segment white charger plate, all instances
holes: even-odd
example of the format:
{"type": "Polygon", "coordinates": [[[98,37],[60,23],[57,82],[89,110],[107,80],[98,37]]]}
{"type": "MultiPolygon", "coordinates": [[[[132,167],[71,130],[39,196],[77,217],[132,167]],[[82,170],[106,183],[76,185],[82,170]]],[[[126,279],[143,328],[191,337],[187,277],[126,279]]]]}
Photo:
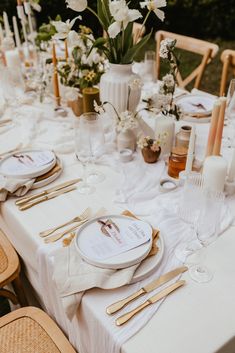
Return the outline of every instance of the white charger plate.
{"type": "Polygon", "coordinates": [[[8,177],[15,178],[34,178],[44,174],[51,170],[56,164],[56,157],[54,152],[47,150],[26,150],[22,151],[16,152],[8,155],[0,161],[0,173],[8,177]]]}
{"type": "Polygon", "coordinates": [[[133,277],[130,283],[132,283],[130,284],[136,283],[148,277],[153,274],[160,264],[162,260],[164,252],[164,243],[163,238],[160,234],[156,241],[156,245],[158,246],[159,250],[156,254],[152,256],[147,258],[143,261],[142,261],[140,265],[135,272],[133,277]]]}
{"type": "Polygon", "coordinates": [[[178,98],[179,99],[176,98],[177,105],[178,105],[183,113],[183,114],[200,119],[201,118],[210,116],[212,113],[213,107],[215,100],[215,98],[204,95],[189,94],[178,98]]]}
{"type": "MultiPolygon", "coordinates": [[[[89,221],[77,230],[75,242],[76,247],[82,258],[87,262],[95,266],[103,268],[114,269],[120,269],[132,266],[140,262],[147,256],[150,251],[152,247],[152,227],[146,222],[139,220],[134,219],[130,217],[122,215],[107,215],[95,218],[89,221]],[[127,251],[118,255],[103,259],[95,258],[88,254],[89,248],[94,242],[94,238],[97,234],[97,240],[99,236],[100,237],[105,237],[102,233],[100,229],[100,224],[96,221],[101,220],[112,219],[120,227],[127,226],[134,222],[138,224],[141,229],[148,234],[149,241],[133,249],[127,251]]],[[[106,239],[109,242],[113,240],[107,237],[106,239]]]]}

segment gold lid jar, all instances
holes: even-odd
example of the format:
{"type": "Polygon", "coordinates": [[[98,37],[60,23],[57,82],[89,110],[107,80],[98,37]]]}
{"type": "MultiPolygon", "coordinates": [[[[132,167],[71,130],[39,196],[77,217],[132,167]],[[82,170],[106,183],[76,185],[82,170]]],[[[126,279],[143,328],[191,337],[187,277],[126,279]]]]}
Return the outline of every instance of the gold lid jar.
{"type": "Polygon", "coordinates": [[[185,170],[187,157],[187,148],[183,147],[173,147],[171,154],[169,158],[168,169],[168,175],[174,178],[179,178],[179,173],[184,170],[185,170]]]}

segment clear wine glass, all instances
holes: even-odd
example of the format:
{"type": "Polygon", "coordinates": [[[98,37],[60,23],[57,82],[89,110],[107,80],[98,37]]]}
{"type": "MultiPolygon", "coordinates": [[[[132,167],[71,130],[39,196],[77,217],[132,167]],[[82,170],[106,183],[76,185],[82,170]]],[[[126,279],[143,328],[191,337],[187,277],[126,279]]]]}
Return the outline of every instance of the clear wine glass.
{"type": "Polygon", "coordinates": [[[92,157],[92,153],[90,139],[89,121],[85,118],[87,117],[82,115],[80,118],[75,121],[75,152],[76,158],[80,161],[83,166],[83,182],[78,183],[78,191],[82,194],[90,194],[94,192],[95,188],[87,183],[87,166],[89,162],[91,162],[92,157]]]}
{"type": "MultiPolygon", "coordinates": [[[[204,252],[204,248],[216,239],[219,233],[219,228],[221,217],[222,210],[224,203],[225,196],[223,192],[219,192],[212,190],[208,189],[204,189],[203,193],[204,195],[204,202],[199,215],[195,228],[196,235],[199,242],[202,248],[202,252],[204,252]]],[[[210,281],[213,277],[213,273],[205,265],[201,264],[200,259],[197,264],[189,268],[189,273],[191,278],[195,281],[199,283],[205,283],[210,281]]],[[[199,256],[201,251],[198,251],[199,256]]]]}
{"type": "Polygon", "coordinates": [[[95,166],[95,161],[101,157],[104,153],[105,140],[103,126],[99,114],[91,112],[92,113],[86,113],[82,115],[89,121],[90,140],[92,153],[91,164],[91,168],[87,175],[87,180],[89,184],[96,184],[101,182],[105,179],[105,175],[101,172],[96,169],[95,166]]]}
{"type": "MultiPolygon", "coordinates": [[[[187,176],[181,195],[179,203],[179,208],[178,210],[180,219],[184,221],[185,223],[189,224],[191,228],[190,232],[193,234],[195,233],[195,226],[202,206],[203,200],[203,184],[204,180],[202,174],[193,172],[187,176]]],[[[184,263],[188,257],[200,247],[197,241],[189,241],[178,245],[175,250],[175,255],[177,259],[184,263]]]]}
{"type": "Polygon", "coordinates": [[[151,50],[145,52],[144,65],[144,71],[143,80],[146,82],[154,82],[155,80],[156,74],[155,76],[156,56],[155,51],[151,50]]]}
{"type": "Polygon", "coordinates": [[[228,122],[228,127],[227,132],[228,130],[227,138],[228,146],[226,146],[230,148],[233,147],[233,143],[235,132],[235,79],[232,79],[229,86],[227,96],[227,102],[226,115],[228,122]]]}

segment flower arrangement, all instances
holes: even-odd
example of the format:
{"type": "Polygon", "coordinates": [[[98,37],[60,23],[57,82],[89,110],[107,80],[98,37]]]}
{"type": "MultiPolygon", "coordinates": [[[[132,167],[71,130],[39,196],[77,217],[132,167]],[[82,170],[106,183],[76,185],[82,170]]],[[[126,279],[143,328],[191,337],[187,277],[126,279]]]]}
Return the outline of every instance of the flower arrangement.
{"type": "Polygon", "coordinates": [[[142,149],[148,149],[154,152],[158,152],[161,148],[161,144],[162,146],[166,137],[166,134],[162,135],[159,134],[157,139],[154,139],[149,136],[143,137],[140,138],[137,143],[138,147],[142,149]]]}
{"type": "MultiPolygon", "coordinates": [[[[128,64],[132,62],[135,55],[147,42],[151,36],[151,32],[135,43],[134,45],[132,36],[133,22],[143,17],[139,10],[129,8],[129,3],[124,0],[115,0],[111,1],[107,0],[97,0],[97,13],[88,6],[88,0],[66,0],[67,6],[77,12],[82,12],[86,10],[90,11],[98,20],[107,36],[98,39],[94,41],[93,46],[102,50],[108,59],[110,63],[123,64],[128,64]]],[[[146,22],[151,12],[154,12],[158,18],[162,21],[164,20],[164,12],[160,9],[166,6],[166,0],[147,0],[140,3],[141,8],[147,8],[147,13],[142,24],[142,28],[144,28],[146,22]]],[[[143,32],[140,29],[140,34],[143,32]]]]}
{"type": "Polygon", "coordinates": [[[164,76],[160,85],[159,92],[159,99],[161,100],[161,97],[165,97],[162,100],[164,102],[161,109],[164,115],[170,114],[175,116],[176,120],[180,120],[180,111],[179,107],[175,104],[173,99],[176,87],[177,79],[178,68],[180,63],[176,55],[175,50],[176,41],[168,38],[161,42],[160,49],[160,57],[168,63],[170,68],[169,73],[164,76]]]}
{"type": "MultiPolygon", "coordinates": [[[[92,43],[94,40],[93,34],[90,28],[83,26],[79,26],[79,32],[70,33],[70,38],[68,38],[74,47],[72,53],[72,57],[68,59],[66,63],[59,63],[58,70],[61,79],[61,83],[65,86],[76,88],[82,91],[82,89],[87,87],[91,87],[98,84],[100,80],[101,76],[104,72],[105,64],[105,59],[104,57],[97,48],[92,48],[92,43]]],[[[54,23],[55,27],[58,25],[54,23]]],[[[61,37],[61,31],[60,33],[60,39],[61,37]]]]}
{"type": "Polygon", "coordinates": [[[141,148],[141,151],[144,159],[146,163],[156,163],[161,153],[161,147],[163,144],[166,137],[166,134],[159,134],[157,138],[155,139],[154,139],[149,136],[140,138],[137,143],[138,147],[141,148]]]}

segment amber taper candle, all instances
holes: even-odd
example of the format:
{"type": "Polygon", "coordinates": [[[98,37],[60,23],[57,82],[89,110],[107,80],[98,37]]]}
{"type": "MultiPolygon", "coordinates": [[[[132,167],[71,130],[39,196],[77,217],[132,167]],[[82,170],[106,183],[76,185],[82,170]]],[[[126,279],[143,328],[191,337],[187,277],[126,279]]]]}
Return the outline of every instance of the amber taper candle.
{"type": "Polygon", "coordinates": [[[214,103],[211,120],[209,133],[208,138],[206,154],[206,157],[212,155],[215,142],[216,135],[219,117],[221,105],[221,103],[219,100],[214,103]]]}
{"type": "Polygon", "coordinates": [[[84,88],[82,92],[83,96],[83,107],[84,113],[87,112],[93,112],[95,111],[94,106],[94,102],[95,100],[98,105],[100,104],[100,99],[99,88],[95,87],[86,87],[88,88],[84,88]]]}
{"type": "Polygon", "coordinates": [[[65,45],[65,59],[67,63],[68,61],[69,56],[68,49],[68,43],[66,38],[64,43],[65,45]]]}
{"type": "Polygon", "coordinates": [[[20,6],[22,5],[23,1],[21,0],[17,0],[17,5],[20,6]]]}
{"type": "Polygon", "coordinates": [[[220,110],[218,121],[217,129],[216,132],[215,143],[213,149],[213,155],[217,155],[218,156],[220,155],[222,139],[224,125],[224,121],[225,115],[226,105],[227,99],[224,97],[220,97],[220,101],[221,105],[220,110]]]}
{"type": "Polygon", "coordinates": [[[57,105],[60,105],[60,95],[59,84],[57,68],[57,61],[56,52],[55,43],[53,43],[52,52],[52,60],[54,67],[53,81],[54,93],[57,105]]]}

